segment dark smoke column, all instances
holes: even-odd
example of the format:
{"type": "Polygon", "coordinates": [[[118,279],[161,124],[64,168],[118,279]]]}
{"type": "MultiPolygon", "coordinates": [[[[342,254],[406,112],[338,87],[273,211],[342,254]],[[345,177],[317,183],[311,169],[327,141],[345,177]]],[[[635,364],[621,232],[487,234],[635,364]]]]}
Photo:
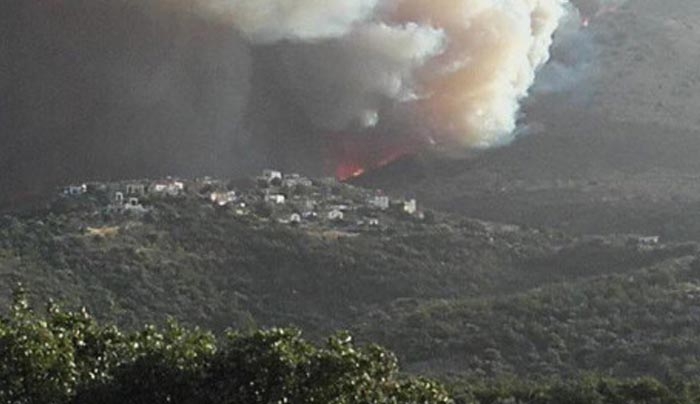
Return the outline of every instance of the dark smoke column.
{"type": "Polygon", "coordinates": [[[115,178],[227,171],[248,166],[247,135],[242,127],[242,116],[248,100],[251,60],[247,44],[232,27],[189,12],[175,1],[80,0],[30,1],[24,0],[7,0],[0,3],[0,127],[0,187],[21,194],[44,191],[59,183],[97,178],[115,178]]]}
{"type": "Polygon", "coordinates": [[[539,69],[547,62],[553,35],[565,11],[562,0],[511,0],[505,8],[500,0],[194,0],[6,0],[0,4],[2,109],[0,162],[4,171],[1,185],[16,190],[41,190],[59,182],[141,176],[215,174],[240,175],[247,169],[269,166],[310,170],[331,166],[327,173],[353,174],[437,142],[457,148],[485,148],[509,143],[515,129],[521,101],[527,96],[539,69]]]}

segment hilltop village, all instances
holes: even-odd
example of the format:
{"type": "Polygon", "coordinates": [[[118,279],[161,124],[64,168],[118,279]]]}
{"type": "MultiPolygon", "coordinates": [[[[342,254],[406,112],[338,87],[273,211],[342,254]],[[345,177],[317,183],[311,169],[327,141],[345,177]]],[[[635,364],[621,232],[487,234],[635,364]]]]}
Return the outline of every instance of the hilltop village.
{"type": "Polygon", "coordinates": [[[196,199],[218,210],[227,211],[234,215],[263,222],[275,222],[286,225],[311,228],[334,229],[356,232],[383,230],[401,222],[426,221],[426,213],[420,209],[415,198],[393,198],[381,192],[359,188],[340,182],[333,178],[311,179],[295,173],[286,174],[278,170],[266,169],[257,177],[230,181],[208,177],[189,180],[170,178],[155,180],[139,180],[108,183],[87,183],[63,188],[61,194],[63,199],[79,200],[89,196],[98,201],[97,207],[100,213],[123,215],[144,215],[158,208],[158,200],[196,199]]]}

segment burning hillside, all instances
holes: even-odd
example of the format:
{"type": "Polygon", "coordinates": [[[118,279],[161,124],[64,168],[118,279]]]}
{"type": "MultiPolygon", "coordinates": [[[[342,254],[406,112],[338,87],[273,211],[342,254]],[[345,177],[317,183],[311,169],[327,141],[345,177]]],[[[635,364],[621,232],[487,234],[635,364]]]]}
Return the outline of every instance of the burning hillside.
{"type": "MultiPolygon", "coordinates": [[[[126,0],[5,1],[0,7],[0,35],[10,40],[0,43],[0,88],[4,95],[0,125],[0,159],[13,187],[23,189],[90,176],[109,178],[173,172],[184,174],[254,169],[264,165],[294,165],[318,171],[326,169],[344,179],[432,144],[483,148],[510,142],[518,118],[520,101],[527,96],[539,69],[548,62],[553,37],[569,7],[565,0],[510,0],[507,5],[495,0],[211,0],[154,0],[136,3],[126,0]]],[[[586,2],[571,0],[584,11],[586,2]]]]}
{"type": "Polygon", "coordinates": [[[340,180],[347,180],[359,177],[374,170],[384,167],[397,160],[414,154],[432,145],[433,140],[417,137],[405,137],[398,143],[395,137],[387,136],[378,136],[374,134],[367,134],[350,136],[346,134],[331,134],[326,144],[325,159],[326,171],[332,173],[340,180]]]}

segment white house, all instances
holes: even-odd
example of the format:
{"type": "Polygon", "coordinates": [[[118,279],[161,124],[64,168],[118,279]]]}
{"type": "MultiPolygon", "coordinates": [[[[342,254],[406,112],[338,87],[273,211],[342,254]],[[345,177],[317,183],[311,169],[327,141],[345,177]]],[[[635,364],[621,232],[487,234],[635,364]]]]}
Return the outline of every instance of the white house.
{"type": "Polygon", "coordinates": [[[156,182],[151,185],[150,189],[152,193],[169,195],[172,196],[177,196],[184,192],[185,186],[183,182],[179,181],[164,181],[160,182],[156,182]]]}
{"type": "Polygon", "coordinates": [[[147,210],[140,202],[138,198],[134,197],[129,197],[127,203],[122,206],[124,210],[133,212],[142,213],[146,212],[147,210]]]}
{"type": "Polygon", "coordinates": [[[144,184],[141,184],[136,183],[132,184],[127,184],[126,187],[126,194],[129,195],[136,195],[141,196],[145,195],[146,191],[146,188],[144,184]]]}
{"type": "Polygon", "coordinates": [[[328,214],[328,219],[332,221],[340,221],[344,220],[344,213],[340,210],[336,209],[332,209],[328,214]]]}
{"type": "Polygon", "coordinates": [[[301,223],[302,218],[300,214],[298,213],[294,213],[290,215],[289,223],[293,224],[297,224],[301,223]]]}
{"type": "Polygon", "coordinates": [[[121,192],[115,192],[114,197],[114,203],[119,206],[120,206],[124,204],[124,194],[121,192]]]}
{"type": "Polygon", "coordinates": [[[376,227],[374,226],[379,226],[380,222],[378,218],[371,218],[368,220],[368,224],[371,226],[376,227]]]}
{"type": "Polygon", "coordinates": [[[236,205],[235,214],[239,216],[244,216],[248,214],[248,211],[246,203],[242,202],[236,205]]]}
{"type": "Polygon", "coordinates": [[[351,210],[350,206],[345,204],[339,204],[331,207],[332,210],[337,210],[342,212],[346,212],[350,210],[351,210]]]}
{"type": "Polygon", "coordinates": [[[281,194],[268,194],[266,195],[265,196],[265,202],[269,202],[277,204],[285,204],[286,200],[285,196],[281,194]]]}
{"type": "Polygon", "coordinates": [[[211,202],[217,205],[222,207],[234,202],[237,200],[237,195],[235,191],[231,191],[227,192],[211,192],[210,197],[211,202]]]}
{"type": "Polygon", "coordinates": [[[660,243],[660,237],[658,236],[641,236],[643,237],[638,237],[637,241],[637,245],[639,249],[644,250],[650,250],[652,249],[660,243]]]}
{"type": "Polygon", "coordinates": [[[282,184],[284,187],[291,188],[298,186],[311,187],[313,184],[311,180],[307,178],[303,177],[298,174],[288,174],[290,175],[285,175],[282,184]]]}
{"type": "Polygon", "coordinates": [[[314,211],[306,211],[308,212],[303,212],[302,215],[303,218],[309,220],[315,220],[317,217],[318,216],[316,212],[314,211]]]}
{"type": "Polygon", "coordinates": [[[262,178],[268,182],[272,181],[276,179],[283,180],[282,173],[279,171],[268,169],[264,169],[263,172],[262,178]]]}
{"type": "Polygon", "coordinates": [[[374,207],[382,210],[386,210],[389,208],[390,204],[390,200],[388,196],[377,195],[372,198],[369,202],[370,205],[374,207]]]}
{"type": "Polygon", "coordinates": [[[65,188],[64,190],[64,194],[67,195],[75,196],[80,195],[87,193],[87,186],[86,184],[82,184],[80,185],[71,185],[65,188]]]}
{"type": "Polygon", "coordinates": [[[643,244],[652,245],[654,245],[659,244],[660,240],[660,236],[645,236],[639,238],[639,242],[643,244]]]}
{"type": "Polygon", "coordinates": [[[215,182],[212,177],[208,176],[206,176],[198,178],[195,180],[198,185],[206,186],[207,185],[213,185],[215,182]]]}
{"type": "Polygon", "coordinates": [[[411,199],[411,200],[403,202],[403,211],[408,214],[412,215],[416,214],[417,210],[417,202],[415,199],[411,199]]]}

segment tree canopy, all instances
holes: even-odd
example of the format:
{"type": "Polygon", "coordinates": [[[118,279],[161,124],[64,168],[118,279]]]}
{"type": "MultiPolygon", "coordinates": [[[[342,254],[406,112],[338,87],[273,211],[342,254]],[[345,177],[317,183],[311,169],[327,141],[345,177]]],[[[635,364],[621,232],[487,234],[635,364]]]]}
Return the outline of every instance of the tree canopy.
{"type": "Polygon", "coordinates": [[[51,302],[43,315],[30,308],[24,291],[18,291],[8,315],[0,321],[0,403],[81,404],[108,403],[213,403],[322,403],[326,404],[397,403],[446,404],[452,402],[446,391],[440,384],[426,379],[401,377],[395,355],[377,346],[357,347],[349,334],[340,333],[329,338],[324,346],[317,346],[303,339],[299,331],[292,329],[261,330],[250,333],[228,332],[222,339],[199,329],[189,329],[172,322],[161,329],[148,325],[138,332],[124,333],[115,327],[99,325],[85,310],[65,311],[51,302]]]}

